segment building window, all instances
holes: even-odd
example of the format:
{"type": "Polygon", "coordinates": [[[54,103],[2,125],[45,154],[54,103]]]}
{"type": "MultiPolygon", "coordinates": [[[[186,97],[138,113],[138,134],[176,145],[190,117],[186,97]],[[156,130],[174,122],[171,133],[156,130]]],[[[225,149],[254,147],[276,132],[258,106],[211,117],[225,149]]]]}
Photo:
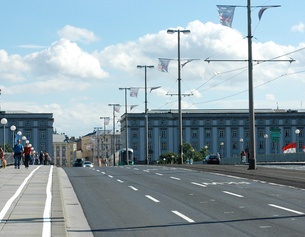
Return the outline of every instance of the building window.
{"type": "Polygon", "coordinates": [[[161,149],[163,150],[167,150],[167,146],[166,142],[161,142],[161,149]]]}
{"type": "Polygon", "coordinates": [[[249,137],[249,130],[245,130],[245,137],[249,137]]]}
{"type": "Polygon", "coordinates": [[[238,146],[237,142],[233,142],[232,145],[232,149],[237,149],[238,147],[238,146]]]}
{"type": "Polygon", "coordinates": [[[264,130],[263,129],[259,129],[258,132],[258,136],[262,138],[263,136],[264,138],[264,130]]]}
{"type": "Polygon", "coordinates": [[[136,130],[132,130],[132,138],[137,138],[138,136],[138,131],[136,130]]]}
{"type": "Polygon", "coordinates": [[[65,158],[66,158],[66,147],[64,145],[62,148],[62,157],[65,158]]]}
{"type": "Polygon", "coordinates": [[[211,130],[210,129],[206,129],[205,132],[205,136],[206,138],[210,138],[211,136],[211,130]]]}
{"type": "Polygon", "coordinates": [[[234,129],[232,131],[232,137],[237,137],[237,131],[238,130],[234,129]]]}
{"type": "Polygon", "coordinates": [[[60,147],[58,146],[56,146],[56,157],[59,158],[60,156],[60,147]]]}
{"type": "Polygon", "coordinates": [[[259,141],[259,149],[264,149],[265,145],[263,144],[266,144],[262,141],[259,141]]]}
{"type": "Polygon", "coordinates": [[[285,129],[285,137],[290,137],[290,129],[285,129]]]}
{"type": "Polygon", "coordinates": [[[196,129],[192,129],[192,138],[197,138],[198,134],[198,130],[196,129]]]}
{"type": "Polygon", "coordinates": [[[31,133],[32,135],[31,131],[25,131],[25,135],[28,140],[32,138],[31,133]]]}
{"type": "Polygon", "coordinates": [[[161,138],[166,138],[166,130],[162,129],[161,132],[161,138]]]}
{"type": "Polygon", "coordinates": [[[46,138],[46,132],[44,131],[40,131],[40,138],[42,139],[46,138]]]}
{"type": "Polygon", "coordinates": [[[219,131],[219,137],[224,137],[224,131],[225,130],[221,129],[219,131]]]}
{"type": "Polygon", "coordinates": [[[148,130],[148,137],[151,138],[152,138],[152,130],[148,130]]]}

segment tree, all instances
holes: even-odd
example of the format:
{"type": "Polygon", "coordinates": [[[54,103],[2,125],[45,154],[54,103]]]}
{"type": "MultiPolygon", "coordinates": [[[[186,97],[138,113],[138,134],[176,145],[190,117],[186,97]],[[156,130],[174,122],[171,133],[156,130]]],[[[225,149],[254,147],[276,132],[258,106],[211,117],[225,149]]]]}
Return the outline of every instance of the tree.
{"type": "Polygon", "coordinates": [[[177,162],[178,155],[175,153],[168,151],[167,152],[160,155],[160,159],[159,162],[161,163],[172,164],[176,164],[177,162]]]}

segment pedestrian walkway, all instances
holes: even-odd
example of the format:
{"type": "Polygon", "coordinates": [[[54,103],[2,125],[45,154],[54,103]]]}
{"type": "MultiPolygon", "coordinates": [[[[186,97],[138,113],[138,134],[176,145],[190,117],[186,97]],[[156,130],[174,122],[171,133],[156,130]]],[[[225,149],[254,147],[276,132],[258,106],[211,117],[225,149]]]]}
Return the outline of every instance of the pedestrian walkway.
{"type": "Polygon", "coordinates": [[[93,236],[89,226],[85,218],[81,207],[74,192],[70,182],[63,169],[55,166],[46,166],[32,165],[27,169],[23,166],[15,170],[13,166],[9,166],[5,169],[0,169],[0,237],[12,237],[41,236],[45,237],[52,236],[69,236],[73,237],[84,236],[93,236]]]}

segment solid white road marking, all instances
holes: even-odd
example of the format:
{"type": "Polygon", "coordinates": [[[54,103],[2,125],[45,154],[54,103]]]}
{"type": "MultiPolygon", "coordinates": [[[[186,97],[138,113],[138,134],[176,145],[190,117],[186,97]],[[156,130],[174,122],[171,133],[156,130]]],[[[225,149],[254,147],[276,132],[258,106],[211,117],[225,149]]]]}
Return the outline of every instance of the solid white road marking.
{"type": "Polygon", "coordinates": [[[303,214],[305,213],[297,211],[290,209],[280,206],[273,204],[267,204],[270,206],[280,209],[288,211],[294,213],[301,215],[305,215],[303,214]]]}
{"type": "Polygon", "coordinates": [[[156,199],[149,195],[146,195],[144,196],[155,202],[160,202],[160,201],[156,199]]]}
{"type": "Polygon", "coordinates": [[[195,221],[188,217],[177,211],[172,211],[173,213],[185,220],[190,223],[194,223],[195,221]]]}
{"type": "Polygon", "coordinates": [[[51,215],[52,197],[52,180],[53,168],[53,164],[50,169],[48,181],[46,191],[47,196],[45,204],[45,207],[43,215],[43,228],[42,235],[43,237],[47,237],[51,236],[51,218],[50,220],[51,215]]]}
{"type": "Polygon", "coordinates": [[[244,197],[244,196],[230,192],[226,191],[222,191],[222,192],[233,196],[240,197],[244,197]]]}

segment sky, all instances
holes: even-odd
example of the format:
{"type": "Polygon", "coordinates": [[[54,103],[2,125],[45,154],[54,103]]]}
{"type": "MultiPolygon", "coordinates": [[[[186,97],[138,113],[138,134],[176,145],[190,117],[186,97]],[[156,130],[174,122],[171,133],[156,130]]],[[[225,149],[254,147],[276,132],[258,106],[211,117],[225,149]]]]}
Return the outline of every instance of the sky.
{"type": "MultiPolygon", "coordinates": [[[[36,113],[53,113],[55,132],[77,137],[83,136],[104,125],[104,120],[100,117],[110,117],[110,122],[105,129],[112,129],[113,109],[109,104],[121,104],[120,112],[115,112],[116,129],[121,129],[118,121],[125,111],[125,91],[118,88],[139,88],[137,97],[127,96],[127,113],[143,113],[145,108],[145,70],[137,68],[137,65],[153,65],[154,68],[147,69],[147,105],[149,110],[162,109],[178,109],[178,62],[178,34],[167,34],[167,29],[191,30],[189,35],[180,34],[181,71],[182,109],[248,109],[248,85],[247,0],[229,0],[205,1],[159,0],[150,1],[136,0],[58,0],[46,1],[34,0],[28,1],[0,0],[0,82],[1,94],[0,99],[2,111],[26,111],[36,113]],[[220,22],[216,5],[236,5],[232,27],[222,26],[220,22]],[[168,72],[162,72],[158,70],[159,57],[171,59],[168,66],[168,72]],[[150,92],[150,87],[161,87],[150,92]]],[[[288,1],[280,0],[251,0],[252,32],[254,109],[302,109],[305,105],[305,21],[304,14],[305,2],[301,0],[288,1]],[[258,15],[260,6],[280,5],[280,7],[268,8],[259,22],[258,15]],[[278,61],[262,62],[270,59],[278,61]]]]}

